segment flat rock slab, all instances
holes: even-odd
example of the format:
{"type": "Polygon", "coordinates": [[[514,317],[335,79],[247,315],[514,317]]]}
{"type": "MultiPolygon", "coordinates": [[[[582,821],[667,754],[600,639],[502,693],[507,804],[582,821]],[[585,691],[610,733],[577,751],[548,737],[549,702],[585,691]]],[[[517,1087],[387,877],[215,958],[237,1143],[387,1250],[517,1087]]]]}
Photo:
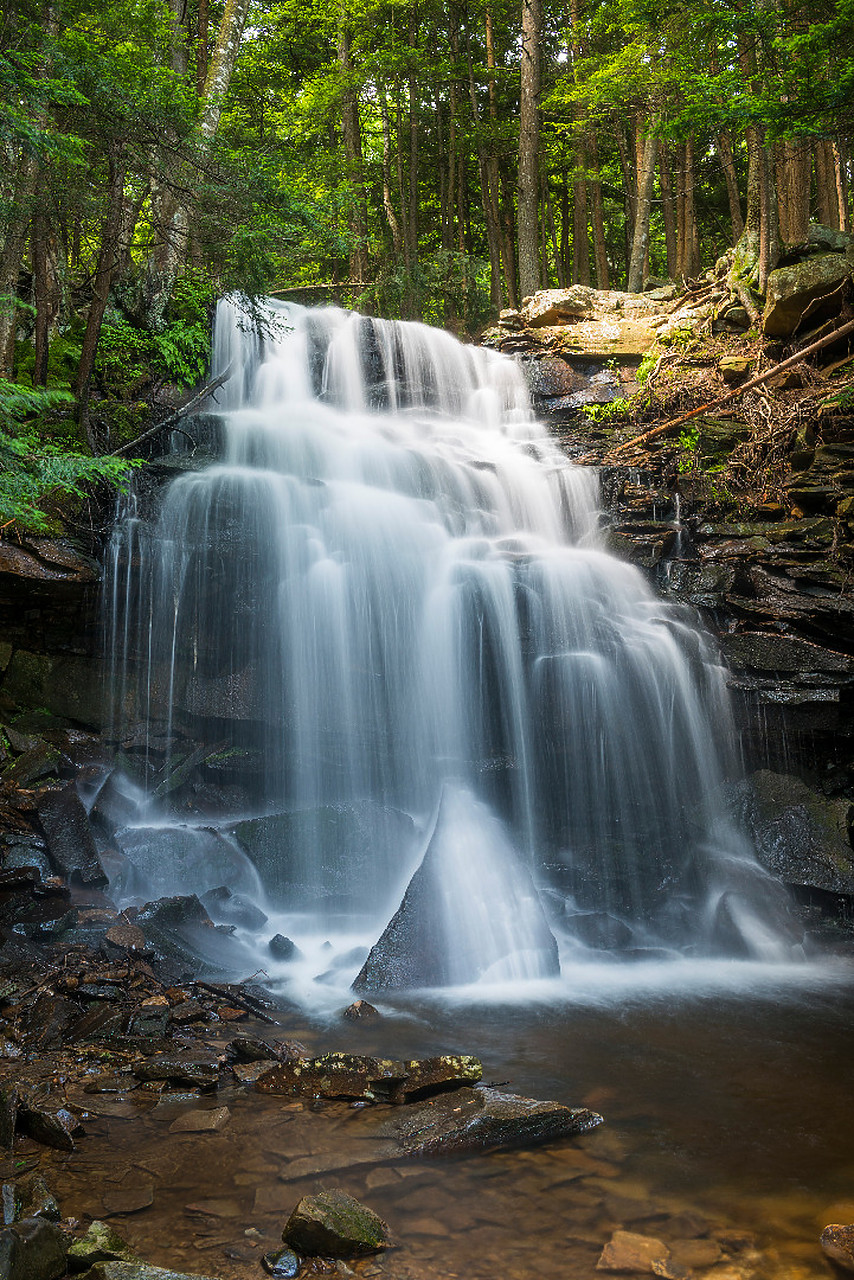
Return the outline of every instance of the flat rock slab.
{"type": "Polygon", "coordinates": [[[155,1266],[136,1260],[130,1261],[108,1261],[95,1264],[87,1274],[88,1280],[214,1280],[214,1278],[179,1272],[155,1266]]]}
{"type": "Polygon", "coordinates": [[[176,1118],[169,1126],[169,1133],[192,1133],[219,1132],[228,1124],[230,1117],[230,1112],[227,1106],[217,1108],[192,1110],[176,1118]]]}
{"type": "Polygon", "coordinates": [[[264,1071],[256,1080],[256,1088],[263,1093],[308,1096],[385,1099],[399,1103],[424,1093],[452,1088],[478,1081],[483,1073],[480,1060],[468,1055],[444,1055],[422,1060],[392,1060],[340,1053],[329,1053],[318,1057],[277,1064],[264,1071]]]}
{"type": "Polygon", "coordinates": [[[655,1238],[621,1230],[615,1232],[604,1248],[596,1264],[597,1270],[621,1273],[642,1273],[662,1275],[670,1256],[670,1251],[667,1245],[655,1238]]]}
{"type": "Polygon", "coordinates": [[[105,1212],[108,1216],[134,1213],[146,1208],[153,1204],[154,1198],[154,1184],[141,1184],[137,1186],[119,1187],[105,1192],[102,1198],[105,1212]]]}
{"type": "Polygon", "coordinates": [[[420,1157],[469,1155],[497,1149],[532,1145],[585,1133],[603,1123],[603,1116],[584,1108],[572,1108],[556,1102],[531,1099],[485,1087],[462,1090],[407,1108],[385,1127],[389,1136],[394,1135],[401,1154],[420,1157]]]}

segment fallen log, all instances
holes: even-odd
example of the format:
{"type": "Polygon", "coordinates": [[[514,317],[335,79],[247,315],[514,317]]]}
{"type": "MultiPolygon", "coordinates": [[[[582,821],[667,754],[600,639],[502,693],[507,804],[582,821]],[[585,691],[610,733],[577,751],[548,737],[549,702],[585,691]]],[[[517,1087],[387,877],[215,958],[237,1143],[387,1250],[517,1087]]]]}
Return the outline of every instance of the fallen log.
{"type": "Polygon", "coordinates": [[[231,376],[232,366],[230,365],[225,371],[205,386],[184,405],[169,417],[144,432],[133,440],[111,452],[108,456],[116,457],[125,454],[163,431],[172,429],[176,423],[189,414],[201,403],[210,396],[231,376]]]}
{"type": "MultiPolygon", "coordinates": [[[[800,351],[773,366],[765,372],[713,401],[704,404],[676,418],[668,421],[610,449],[604,457],[602,462],[608,462],[617,455],[636,447],[645,445],[649,441],[667,434],[691,419],[716,409],[764,383],[777,374],[791,367],[804,358],[854,332],[854,319],[800,351]]],[[[578,460],[583,463],[589,459],[589,454],[578,460]]]]}

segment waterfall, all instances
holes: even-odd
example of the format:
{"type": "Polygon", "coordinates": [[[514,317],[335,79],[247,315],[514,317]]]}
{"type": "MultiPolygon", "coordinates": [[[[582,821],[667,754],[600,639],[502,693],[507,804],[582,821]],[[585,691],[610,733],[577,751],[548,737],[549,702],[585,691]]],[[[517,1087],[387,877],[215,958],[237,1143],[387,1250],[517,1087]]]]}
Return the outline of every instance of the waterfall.
{"type": "Polygon", "coordinates": [[[228,298],[217,309],[213,373],[231,370],[219,394],[209,459],[178,454],[162,491],[135,493],[115,531],[110,555],[109,628],[118,737],[134,744],[136,783],[125,786],[117,889],[126,899],[225,886],[259,900],[273,923],[255,938],[262,955],[273,924],[310,952],[311,940],[330,939],[347,982],[375,944],[358,980],[367,987],[520,979],[555,974],[558,942],[564,968],[590,951],[635,955],[706,953],[778,959],[789,949],[784,893],[762,869],[725,806],[726,783],[735,770],[725,675],[713,646],[690,612],[658,600],[639,571],[607,554],[601,537],[596,474],[570,464],[531,413],[524,379],[513,362],[431,328],[269,301],[258,317],[228,298]]]}

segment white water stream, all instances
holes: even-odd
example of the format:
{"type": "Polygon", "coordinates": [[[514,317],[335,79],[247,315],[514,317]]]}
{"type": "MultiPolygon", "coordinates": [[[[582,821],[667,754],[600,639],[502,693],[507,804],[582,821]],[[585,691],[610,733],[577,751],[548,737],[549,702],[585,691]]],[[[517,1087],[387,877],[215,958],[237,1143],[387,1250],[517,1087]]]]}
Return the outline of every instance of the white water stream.
{"type": "Polygon", "coordinates": [[[270,922],[242,933],[266,971],[299,993],[348,985],[392,917],[429,846],[394,943],[408,985],[510,984],[556,978],[551,929],[566,973],[585,959],[734,957],[772,963],[793,958],[784,892],[761,868],[725,805],[726,780],[733,775],[733,738],[723,669],[694,617],[658,600],[638,570],[608,555],[600,539],[595,472],[571,465],[530,413],[524,378],[512,362],[425,327],[271,302],[261,330],[229,299],[217,315],[214,370],[234,370],[218,396],[223,442],[218,460],[171,481],[152,520],[132,509],[114,537],[111,617],[117,715],[167,747],[167,765],[139,794],[121,835],[117,887],[127,900],[227,886],[261,903],[270,922]],[[158,781],[182,763],[175,744],[185,743],[185,770],[205,781],[178,805],[158,781]],[[266,943],[278,931],[296,941],[302,958],[275,962],[266,943]]]}

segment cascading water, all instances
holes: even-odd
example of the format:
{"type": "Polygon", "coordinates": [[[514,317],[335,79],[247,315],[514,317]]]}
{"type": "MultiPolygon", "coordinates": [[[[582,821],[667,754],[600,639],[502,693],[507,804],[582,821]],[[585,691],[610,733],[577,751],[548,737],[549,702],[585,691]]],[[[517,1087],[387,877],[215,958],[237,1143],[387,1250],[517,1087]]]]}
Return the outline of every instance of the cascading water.
{"type": "Polygon", "coordinates": [[[272,302],[261,326],[226,299],[216,316],[215,371],[232,369],[220,395],[222,445],[218,458],[197,471],[186,457],[148,520],[134,499],[113,540],[110,625],[115,662],[114,699],[123,738],[148,743],[148,766],[119,834],[118,891],[128,899],[226,886],[262,902],[272,921],[255,937],[263,954],[271,932],[286,931],[312,963],[312,945],[333,938],[323,966],[350,982],[382,933],[358,979],[366,989],[541,977],[557,972],[557,937],[565,964],[592,949],[650,955],[657,949],[778,959],[789,950],[783,891],[762,871],[724,806],[732,737],[723,671],[693,617],[657,600],[638,571],[606,554],[599,538],[595,473],[570,465],[530,413],[525,381],[513,363],[424,327],[272,302]]]}

